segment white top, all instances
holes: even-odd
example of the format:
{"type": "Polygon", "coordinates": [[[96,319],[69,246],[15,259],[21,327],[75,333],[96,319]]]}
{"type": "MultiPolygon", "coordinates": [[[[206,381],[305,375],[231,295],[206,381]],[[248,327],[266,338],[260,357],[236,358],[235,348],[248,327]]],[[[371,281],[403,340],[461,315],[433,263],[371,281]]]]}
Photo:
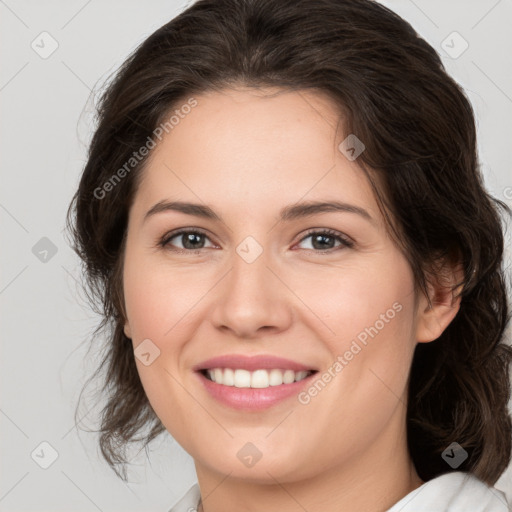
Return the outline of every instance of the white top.
{"type": "MultiPolygon", "coordinates": [[[[508,504],[504,493],[488,485],[469,473],[457,471],[443,474],[427,482],[404,497],[385,512],[512,512],[512,507],[508,504]]],[[[177,504],[172,507],[168,512],[196,512],[200,499],[200,491],[197,482],[186,493],[177,504]]]]}

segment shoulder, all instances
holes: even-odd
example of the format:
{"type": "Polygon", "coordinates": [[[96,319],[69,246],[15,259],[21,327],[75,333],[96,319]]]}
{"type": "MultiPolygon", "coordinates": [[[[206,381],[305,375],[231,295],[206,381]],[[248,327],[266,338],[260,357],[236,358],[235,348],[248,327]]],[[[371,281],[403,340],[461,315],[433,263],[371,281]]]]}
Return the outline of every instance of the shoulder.
{"type": "Polygon", "coordinates": [[[196,512],[199,504],[200,496],[200,491],[199,487],[197,483],[194,483],[183,496],[168,512],[196,512]]]}
{"type": "Polygon", "coordinates": [[[470,473],[458,471],[443,474],[427,482],[407,495],[386,512],[465,512],[470,510],[474,512],[511,512],[512,508],[507,502],[505,494],[497,489],[488,485],[470,473]]]}

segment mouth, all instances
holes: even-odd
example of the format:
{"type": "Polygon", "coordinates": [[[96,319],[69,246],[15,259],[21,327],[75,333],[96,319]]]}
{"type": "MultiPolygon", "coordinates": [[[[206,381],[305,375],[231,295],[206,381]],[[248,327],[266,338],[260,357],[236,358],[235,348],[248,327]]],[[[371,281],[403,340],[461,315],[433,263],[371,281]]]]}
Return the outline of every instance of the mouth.
{"type": "Polygon", "coordinates": [[[302,370],[296,371],[288,369],[259,369],[251,371],[243,369],[214,367],[206,369],[197,370],[193,372],[199,377],[200,383],[209,396],[219,405],[245,412],[253,411],[254,412],[266,410],[281,404],[290,405],[290,400],[297,400],[300,392],[311,383],[318,370],[302,370]]]}
{"type": "Polygon", "coordinates": [[[296,371],[289,369],[285,370],[277,368],[273,369],[259,369],[252,371],[243,369],[223,368],[219,367],[199,370],[202,375],[210,381],[223,386],[242,388],[264,389],[276,386],[288,385],[306,379],[318,371],[315,370],[306,370],[296,371]]]}

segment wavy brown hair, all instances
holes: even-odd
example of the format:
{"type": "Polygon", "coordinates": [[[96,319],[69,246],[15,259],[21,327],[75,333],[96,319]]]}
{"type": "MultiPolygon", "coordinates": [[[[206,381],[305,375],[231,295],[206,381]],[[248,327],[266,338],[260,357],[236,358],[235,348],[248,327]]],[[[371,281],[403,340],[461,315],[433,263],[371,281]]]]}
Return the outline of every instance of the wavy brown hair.
{"type": "Polygon", "coordinates": [[[465,278],[452,288],[461,292],[460,312],[436,341],[416,345],[409,378],[407,420],[409,450],[419,476],[425,481],[452,470],[440,455],[455,440],[469,455],[457,470],[470,472],[492,486],[510,463],[512,430],[508,406],[511,392],[509,366],[512,359],[512,348],[505,343],[504,332],[510,318],[503,261],[505,223],[501,213],[512,214],[508,206],[485,191],[477,154],[474,112],[461,87],[448,75],[436,51],[394,12],[371,0],[199,0],[148,37],[122,65],[103,92],[97,108],[97,123],[81,179],[68,211],[67,221],[73,247],[83,262],[86,293],[103,318],[93,337],[103,331],[106,335],[102,362],[89,380],[102,376],[106,403],[102,411],[99,443],[103,457],[121,478],[126,479],[126,447],[133,442],[144,441],[144,446],[166,429],[151,407],[139,380],[132,345],[123,332],[125,320],[122,269],[128,213],[148,156],[105,192],[105,185],[168,117],[170,112],[194,95],[241,85],[256,88],[270,86],[292,91],[311,90],[327,95],[340,107],[345,134],[355,133],[367,148],[356,161],[369,180],[388,225],[389,232],[411,263],[416,287],[428,296],[427,282],[442,275],[442,261],[460,262],[465,278]]]}

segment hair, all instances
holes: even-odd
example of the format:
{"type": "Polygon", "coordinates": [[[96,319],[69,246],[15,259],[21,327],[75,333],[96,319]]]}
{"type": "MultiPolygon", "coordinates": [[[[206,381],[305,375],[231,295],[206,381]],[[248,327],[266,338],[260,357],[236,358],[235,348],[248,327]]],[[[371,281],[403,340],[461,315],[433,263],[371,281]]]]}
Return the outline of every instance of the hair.
{"type": "Polygon", "coordinates": [[[474,112],[462,89],[447,73],[437,52],[401,17],[372,0],[198,0],[143,41],[124,62],[102,94],[97,107],[97,126],[88,149],[87,161],[67,214],[67,226],[72,238],[72,246],[82,261],[88,297],[103,317],[93,336],[105,330],[104,358],[91,379],[102,373],[107,401],[101,413],[100,446],[103,457],[120,478],[126,480],[126,445],[138,440],[147,444],[165,429],[147,399],[137,371],[132,346],[122,329],[126,320],[122,276],[128,213],[149,156],[143,157],[113,185],[112,178],[151,137],[172,111],[193,95],[237,87],[277,87],[286,91],[311,91],[328,96],[340,109],[345,134],[355,134],[366,145],[356,162],[368,178],[392,236],[406,256],[413,272],[415,287],[428,297],[428,283],[442,277],[446,263],[459,262],[464,278],[451,289],[461,295],[460,310],[436,341],[416,344],[408,382],[407,427],[408,449],[419,476],[424,482],[455,469],[471,473],[492,486],[508,466],[511,456],[512,427],[508,407],[511,392],[509,366],[512,359],[512,348],[503,341],[510,317],[503,257],[505,224],[500,213],[512,214],[505,203],[486,192],[478,161],[474,112]],[[457,468],[450,468],[441,455],[455,441],[467,452],[467,459],[457,468]],[[136,434],[147,427],[148,435],[135,439],[136,434]]]}

